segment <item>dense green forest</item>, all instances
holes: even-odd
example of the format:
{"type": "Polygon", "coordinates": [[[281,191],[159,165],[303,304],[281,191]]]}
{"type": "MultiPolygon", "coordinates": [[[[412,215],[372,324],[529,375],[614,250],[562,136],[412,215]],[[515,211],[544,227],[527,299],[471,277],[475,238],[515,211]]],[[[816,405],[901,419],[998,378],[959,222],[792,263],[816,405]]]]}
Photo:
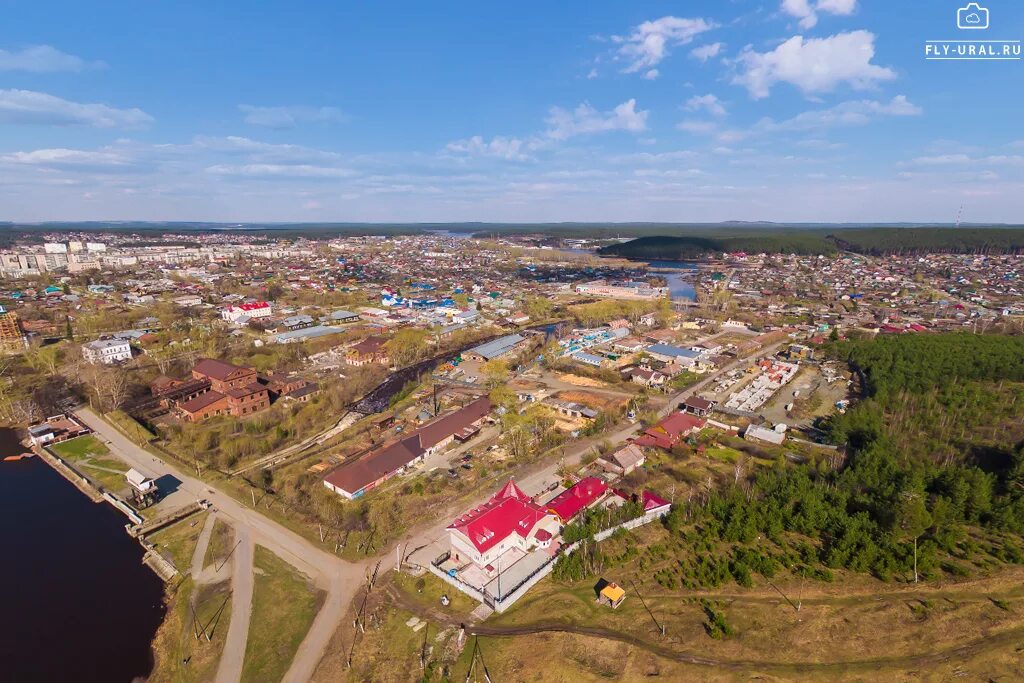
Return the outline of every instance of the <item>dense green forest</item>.
{"type": "Polygon", "coordinates": [[[629,242],[602,247],[598,252],[602,255],[647,260],[687,260],[698,259],[713,254],[740,252],[757,253],[832,254],[837,248],[821,233],[814,231],[798,231],[786,232],[765,230],[740,235],[704,236],[689,235],[685,236],[658,236],[642,237],[629,242]]]}
{"type": "Polygon", "coordinates": [[[840,249],[871,255],[936,253],[1003,254],[1024,254],[1024,230],[1004,228],[961,228],[915,228],[893,229],[878,228],[852,229],[831,232],[827,238],[840,249]]]}
{"type": "MultiPolygon", "coordinates": [[[[939,334],[887,336],[868,341],[837,342],[827,351],[835,357],[846,360],[864,376],[865,397],[844,415],[836,415],[826,427],[837,444],[848,444],[846,463],[837,469],[821,463],[798,465],[785,463],[759,468],[753,479],[741,480],[709,495],[704,503],[674,506],[665,522],[674,544],[686,544],[694,553],[657,573],[655,578],[668,588],[716,586],[731,579],[748,586],[753,572],[768,577],[784,567],[806,576],[828,579],[835,568],[871,573],[882,579],[913,580],[915,569],[925,579],[946,575],[964,576],[1001,562],[1024,563],[1024,431],[1024,337],[939,334]],[[953,457],[941,447],[937,456],[926,447],[930,439],[942,446],[947,431],[957,435],[962,447],[953,457]],[[992,414],[999,415],[1004,427],[994,431],[960,430],[962,423],[988,423],[992,414]],[[956,409],[919,398],[940,397],[956,409]]],[[[568,562],[561,573],[577,579],[568,562]]],[[[588,554],[602,552],[588,546],[588,554]]]]}
{"type": "Polygon", "coordinates": [[[865,397],[853,409],[830,420],[829,430],[835,443],[848,443],[848,464],[839,471],[821,472],[806,466],[773,470],[757,477],[750,496],[735,488],[713,499],[703,511],[704,528],[724,541],[751,541],[759,532],[778,540],[788,531],[810,537],[818,543],[817,559],[827,567],[869,571],[882,578],[909,577],[913,567],[912,544],[917,543],[917,569],[926,576],[935,576],[942,570],[961,575],[984,554],[1002,561],[1024,562],[1019,536],[1024,532],[1024,444],[1013,442],[1020,435],[1005,431],[995,434],[964,433],[964,450],[955,457],[938,458],[907,441],[908,423],[919,433],[960,432],[958,423],[991,409],[1019,427],[1024,415],[1020,382],[1024,382],[1024,337],[942,334],[938,335],[890,335],[867,341],[837,343],[830,351],[863,374],[865,397]],[[940,404],[912,403],[906,399],[940,393],[949,403],[968,403],[978,398],[980,387],[1014,387],[1016,391],[981,394],[997,402],[955,412],[940,404]],[[904,415],[902,424],[895,416],[916,410],[920,413],[904,415]]]}
{"type": "Polygon", "coordinates": [[[1008,254],[1024,253],[1024,229],[1015,228],[914,228],[770,229],[722,230],[716,234],[701,231],[685,234],[640,237],[628,242],[606,246],[599,251],[603,255],[648,260],[687,260],[725,252],[819,254],[832,254],[839,250],[875,255],[931,253],[1008,254]]]}

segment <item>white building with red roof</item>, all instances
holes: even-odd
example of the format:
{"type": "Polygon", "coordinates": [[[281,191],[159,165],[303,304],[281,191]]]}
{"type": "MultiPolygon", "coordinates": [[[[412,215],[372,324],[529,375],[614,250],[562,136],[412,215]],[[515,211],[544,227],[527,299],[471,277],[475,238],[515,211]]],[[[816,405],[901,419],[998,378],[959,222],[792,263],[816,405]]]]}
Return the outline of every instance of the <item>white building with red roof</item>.
{"type": "Polygon", "coordinates": [[[257,302],[245,303],[238,305],[227,306],[221,310],[221,316],[223,320],[235,323],[245,323],[253,319],[257,319],[267,317],[272,314],[272,307],[267,301],[259,301],[257,302]]]}
{"type": "Polygon", "coordinates": [[[457,566],[472,564],[490,574],[499,562],[498,558],[515,549],[517,557],[536,549],[547,549],[560,530],[560,521],[556,515],[535,502],[528,496],[510,479],[508,483],[485,503],[466,512],[447,527],[450,538],[452,562],[457,566]]]}

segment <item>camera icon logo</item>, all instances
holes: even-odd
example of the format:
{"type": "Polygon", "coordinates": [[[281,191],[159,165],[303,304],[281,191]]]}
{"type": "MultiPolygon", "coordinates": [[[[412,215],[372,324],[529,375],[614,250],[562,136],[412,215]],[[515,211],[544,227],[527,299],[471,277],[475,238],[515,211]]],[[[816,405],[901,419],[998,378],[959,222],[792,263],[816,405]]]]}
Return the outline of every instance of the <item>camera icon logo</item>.
{"type": "Polygon", "coordinates": [[[989,28],[989,9],[980,6],[977,2],[970,2],[964,7],[958,9],[957,14],[957,25],[960,30],[983,30],[989,28]]]}

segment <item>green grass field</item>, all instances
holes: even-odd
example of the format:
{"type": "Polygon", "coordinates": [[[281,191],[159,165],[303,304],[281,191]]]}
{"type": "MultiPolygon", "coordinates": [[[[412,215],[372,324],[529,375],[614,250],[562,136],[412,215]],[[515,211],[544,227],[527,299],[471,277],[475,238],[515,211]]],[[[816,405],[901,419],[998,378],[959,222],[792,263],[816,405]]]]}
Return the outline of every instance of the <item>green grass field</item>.
{"type": "Polygon", "coordinates": [[[262,683],[281,680],[301,642],[310,627],[323,600],[323,593],[315,588],[310,581],[291,566],[263,547],[256,546],[254,564],[256,576],[251,618],[242,677],[243,682],[262,683]]]}
{"type": "Polygon", "coordinates": [[[93,435],[88,434],[49,447],[51,451],[68,462],[79,471],[101,487],[115,492],[124,489],[127,485],[123,475],[130,468],[120,460],[110,456],[109,449],[93,435]]]}
{"type": "Polygon", "coordinates": [[[92,434],[81,436],[50,446],[50,450],[58,454],[63,458],[71,460],[79,460],[89,456],[103,456],[109,453],[107,447],[103,444],[92,434]]]}

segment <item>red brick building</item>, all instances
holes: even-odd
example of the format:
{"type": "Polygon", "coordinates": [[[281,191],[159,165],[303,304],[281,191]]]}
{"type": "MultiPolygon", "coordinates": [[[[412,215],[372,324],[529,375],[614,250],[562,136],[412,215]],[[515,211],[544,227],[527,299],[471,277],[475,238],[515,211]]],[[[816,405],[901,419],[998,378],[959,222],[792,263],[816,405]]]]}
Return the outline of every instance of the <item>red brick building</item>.
{"type": "Polygon", "coordinates": [[[226,415],[241,417],[268,408],[270,404],[270,395],[267,387],[259,383],[255,369],[242,367],[214,359],[201,359],[193,368],[192,375],[194,380],[204,380],[209,382],[211,389],[175,404],[175,410],[182,418],[192,422],[198,422],[213,416],[226,415]]]}
{"type": "Polygon", "coordinates": [[[257,374],[255,369],[237,366],[226,362],[214,359],[201,359],[195,365],[192,372],[193,377],[197,379],[206,379],[210,381],[212,389],[222,393],[234,388],[241,388],[257,382],[257,374]]]}
{"type": "Polygon", "coordinates": [[[349,348],[346,355],[346,361],[349,365],[358,366],[362,366],[371,363],[375,363],[386,364],[390,363],[390,358],[385,348],[386,338],[379,336],[371,336],[356,344],[349,348]]]}

